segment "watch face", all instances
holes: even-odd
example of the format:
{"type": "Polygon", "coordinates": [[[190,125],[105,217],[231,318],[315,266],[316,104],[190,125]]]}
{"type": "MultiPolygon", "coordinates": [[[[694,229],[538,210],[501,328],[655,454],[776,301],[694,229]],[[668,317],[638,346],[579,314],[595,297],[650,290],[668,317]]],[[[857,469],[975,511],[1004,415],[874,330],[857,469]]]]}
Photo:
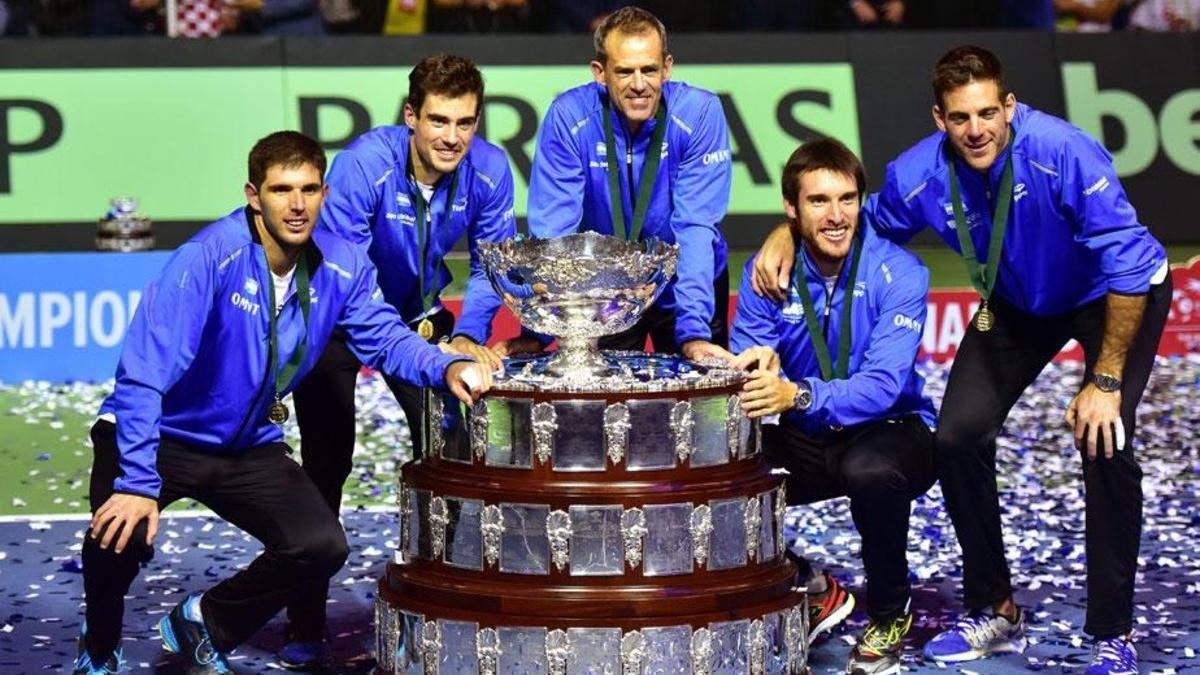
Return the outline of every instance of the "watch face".
{"type": "Polygon", "coordinates": [[[1116,377],[1105,374],[1094,374],[1091,381],[1102,391],[1110,393],[1120,389],[1121,383],[1116,377]]]}

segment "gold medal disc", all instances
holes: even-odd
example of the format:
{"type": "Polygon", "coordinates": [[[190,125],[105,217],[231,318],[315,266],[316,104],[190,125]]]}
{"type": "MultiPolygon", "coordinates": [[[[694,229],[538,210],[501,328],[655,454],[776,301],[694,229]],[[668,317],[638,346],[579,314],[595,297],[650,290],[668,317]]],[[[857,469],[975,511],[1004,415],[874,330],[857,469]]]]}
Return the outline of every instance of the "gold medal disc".
{"type": "Polygon", "coordinates": [[[419,336],[423,339],[428,340],[432,338],[434,334],[434,328],[432,322],[428,319],[424,319],[419,323],[417,331],[419,336]]]}
{"type": "Polygon", "coordinates": [[[270,422],[277,425],[283,425],[289,418],[289,411],[286,405],[277,400],[269,406],[267,417],[270,422]]]}
{"type": "Polygon", "coordinates": [[[981,306],[973,319],[973,323],[976,329],[981,332],[988,332],[993,328],[995,321],[995,315],[985,306],[981,306]]]}

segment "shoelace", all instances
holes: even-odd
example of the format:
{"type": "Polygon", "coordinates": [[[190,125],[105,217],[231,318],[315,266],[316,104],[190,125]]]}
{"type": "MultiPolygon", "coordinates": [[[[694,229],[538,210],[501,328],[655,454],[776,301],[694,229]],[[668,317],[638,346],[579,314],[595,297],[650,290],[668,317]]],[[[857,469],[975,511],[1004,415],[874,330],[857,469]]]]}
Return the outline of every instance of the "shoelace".
{"type": "Polygon", "coordinates": [[[206,635],[196,647],[194,657],[196,663],[203,665],[212,665],[221,673],[233,672],[227,660],[226,655],[216,650],[213,646],[210,638],[206,635]]]}
{"type": "Polygon", "coordinates": [[[1094,653],[1093,660],[1106,660],[1115,662],[1124,669],[1136,670],[1136,664],[1133,659],[1134,654],[1132,649],[1124,638],[1112,638],[1097,642],[1094,647],[1094,653]]]}
{"type": "Polygon", "coordinates": [[[955,628],[962,633],[966,641],[973,647],[977,648],[1000,636],[999,620],[1007,621],[1001,617],[994,617],[981,614],[960,619],[955,628]]]}
{"type": "Polygon", "coordinates": [[[864,649],[872,652],[876,655],[881,655],[898,642],[904,637],[904,627],[907,617],[899,617],[884,625],[870,623],[864,633],[862,642],[864,649]]]}

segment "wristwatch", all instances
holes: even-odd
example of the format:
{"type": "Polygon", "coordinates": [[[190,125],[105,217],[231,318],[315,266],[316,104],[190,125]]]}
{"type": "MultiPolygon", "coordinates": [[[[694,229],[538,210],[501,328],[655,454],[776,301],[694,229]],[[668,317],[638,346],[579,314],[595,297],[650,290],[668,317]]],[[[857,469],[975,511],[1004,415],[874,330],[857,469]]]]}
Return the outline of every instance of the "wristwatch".
{"type": "Polygon", "coordinates": [[[802,380],[797,383],[797,391],[793,398],[793,409],[802,412],[808,411],[812,404],[812,391],[810,385],[806,382],[802,380]]]}
{"type": "Polygon", "coordinates": [[[1107,393],[1111,393],[1119,391],[1121,387],[1121,380],[1112,375],[1104,373],[1093,373],[1091,377],[1091,382],[1101,391],[1107,393]]]}

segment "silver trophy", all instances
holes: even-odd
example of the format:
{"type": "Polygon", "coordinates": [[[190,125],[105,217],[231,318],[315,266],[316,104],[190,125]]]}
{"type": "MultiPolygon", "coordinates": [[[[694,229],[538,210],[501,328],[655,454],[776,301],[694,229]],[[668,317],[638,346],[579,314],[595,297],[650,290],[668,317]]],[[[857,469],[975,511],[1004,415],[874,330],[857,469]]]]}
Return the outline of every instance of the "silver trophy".
{"type": "Polygon", "coordinates": [[[586,232],[553,239],[532,238],[480,244],[481,257],[493,286],[524,327],[557,338],[559,351],[546,367],[551,374],[569,380],[585,380],[613,372],[598,346],[598,339],[630,328],[655,301],[675,272],[679,246],[666,244],[656,239],[633,242],[591,232],[586,232]]]}

